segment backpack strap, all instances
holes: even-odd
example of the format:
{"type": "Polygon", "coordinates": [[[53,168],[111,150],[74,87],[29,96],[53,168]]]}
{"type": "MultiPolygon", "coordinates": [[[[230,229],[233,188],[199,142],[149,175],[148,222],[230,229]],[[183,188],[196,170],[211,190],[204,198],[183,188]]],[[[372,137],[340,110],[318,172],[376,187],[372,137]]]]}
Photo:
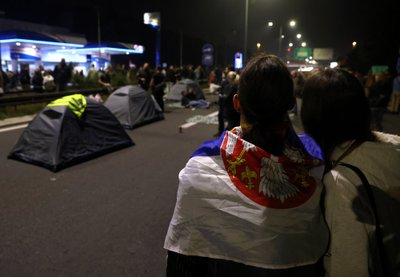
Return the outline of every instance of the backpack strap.
{"type": "MultiPolygon", "coordinates": [[[[371,186],[366,177],[361,170],[357,167],[353,165],[341,162],[337,164],[347,167],[356,173],[361,180],[364,187],[367,193],[368,197],[375,219],[375,238],[376,238],[378,254],[377,257],[380,263],[380,271],[382,272],[382,276],[390,276],[388,272],[388,268],[386,254],[384,250],[383,242],[383,238],[380,226],[380,221],[378,216],[375,198],[374,198],[371,186]]],[[[378,270],[379,265],[377,265],[376,270],[378,270]]]]}

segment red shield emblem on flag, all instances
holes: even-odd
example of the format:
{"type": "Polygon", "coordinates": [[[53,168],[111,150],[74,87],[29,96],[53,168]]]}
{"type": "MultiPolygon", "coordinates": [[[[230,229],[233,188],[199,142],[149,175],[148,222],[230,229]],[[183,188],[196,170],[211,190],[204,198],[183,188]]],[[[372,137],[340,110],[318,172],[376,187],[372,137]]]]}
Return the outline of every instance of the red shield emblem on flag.
{"type": "Polygon", "coordinates": [[[314,177],[309,174],[310,169],[316,165],[315,160],[302,152],[293,152],[299,157],[298,160],[294,161],[286,156],[273,156],[262,149],[250,144],[234,134],[227,132],[221,147],[221,154],[224,165],[230,179],[238,190],[247,197],[253,201],[263,206],[271,208],[280,209],[294,208],[303,204],[313,195],[317,187],[317,182],[314,177]]]}

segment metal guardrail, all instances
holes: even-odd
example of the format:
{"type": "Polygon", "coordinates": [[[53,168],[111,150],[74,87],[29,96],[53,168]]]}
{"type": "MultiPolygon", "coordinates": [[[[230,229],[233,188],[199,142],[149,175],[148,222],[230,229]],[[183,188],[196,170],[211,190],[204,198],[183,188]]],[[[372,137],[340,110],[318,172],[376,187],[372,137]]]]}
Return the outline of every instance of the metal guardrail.
{"type": "Polygon", "coordinates": [[[21,105],[38,103],[47,102],[69,95],[74,94],[79,94],[88,95],[100,93],[101,94],[107,94],[110,92],[104,88],[95,88],[93,89],[88,89],[70,90],[59,92],[41,92],[43,93],[35,92],[19,92],[7,94],[0,97],[0,107],[9,106],[14,106],[21,105]]]}

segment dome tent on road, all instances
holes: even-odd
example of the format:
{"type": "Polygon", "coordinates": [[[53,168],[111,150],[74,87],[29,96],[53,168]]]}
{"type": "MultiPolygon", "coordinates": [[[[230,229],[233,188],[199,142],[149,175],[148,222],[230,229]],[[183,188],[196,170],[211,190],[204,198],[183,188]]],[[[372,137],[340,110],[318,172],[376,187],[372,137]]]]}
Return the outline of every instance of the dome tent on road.
{"type": "Polygon", "coordinates": [[[114,91],[108,98],[104,105],[110,110],[125,128],[131,129],[156,121],[164,119],[164,116],[162,111],[152,95],[151,95],[139,86],[129,85],[120,88],[114,91]]]}
{"type": "Polygon", "coordinates": [[[196,100],[203,99],[205,99],[205,97],[200,86],[197,82],[190,79],[183,79],[172,86],[170,90],[166,95],[166,99],[172,101],[181,101],[182,97],[182,92],[187,90],[188,88],[192,88],[196,96],[196,100]]]}
{"type": "Polygon", "coordinates": [[[65,168],[88,160],[122,148],[134,145],[134,143],[111,112],[101,104],[92,99],[84,97],[83,95],[76,94],[58,99],[52,102],[35,116],[35,117],[21,135],[17,143],[9,154],[8,158],[17,160],[44,167],[55,172],[65,168]]]}

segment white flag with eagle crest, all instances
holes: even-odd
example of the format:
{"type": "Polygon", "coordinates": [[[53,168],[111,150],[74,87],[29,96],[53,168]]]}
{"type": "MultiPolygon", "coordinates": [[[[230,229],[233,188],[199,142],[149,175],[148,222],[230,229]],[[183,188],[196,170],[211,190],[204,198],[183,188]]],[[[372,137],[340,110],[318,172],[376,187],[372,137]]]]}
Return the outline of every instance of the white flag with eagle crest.
{"type": "Polygon", "coordinates": [[[225,133],[219,139],[206,142],[195,152],[179,175],[179,185],[175,209],[164,244],[165,249],[182,254],[228,260],[264,268],[288,268],[316,263],[326,250],[328,239],[328,230],[323,220],[319,205],[320,199],[323,164],[321,160],[310,156],[293,130],[289,127],[286,137],[286,145],[282,156],[275,156],[241,138],[242,130],[238,127],[225,133]]]}

